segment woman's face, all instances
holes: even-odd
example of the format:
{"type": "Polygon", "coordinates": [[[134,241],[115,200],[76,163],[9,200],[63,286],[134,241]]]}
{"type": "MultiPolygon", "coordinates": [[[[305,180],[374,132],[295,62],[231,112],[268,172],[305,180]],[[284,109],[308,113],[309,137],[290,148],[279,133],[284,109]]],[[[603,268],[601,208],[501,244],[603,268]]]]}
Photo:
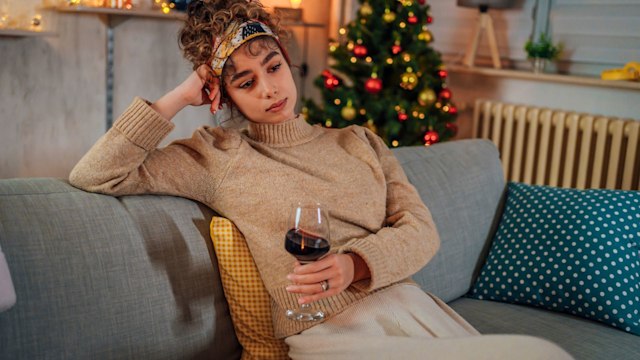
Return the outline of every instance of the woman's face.
{"type": "Polygon", "coordinates": [[[230,58],[232,65],[225,75],[225,91],[239,110],[251,121],[257,123],[280,123],[291,119],[295,116],[294,111],[297,99],[297,91],[290,68],[277,45],[273,46],[265,41],[253,44],[247,43],[233,52],[230,58]]]}

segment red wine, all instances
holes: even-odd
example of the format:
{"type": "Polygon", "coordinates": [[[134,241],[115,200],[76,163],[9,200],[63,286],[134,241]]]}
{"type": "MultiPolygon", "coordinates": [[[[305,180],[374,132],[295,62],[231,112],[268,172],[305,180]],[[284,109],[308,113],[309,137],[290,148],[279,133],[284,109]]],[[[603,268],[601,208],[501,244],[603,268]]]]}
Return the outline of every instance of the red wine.
{"type": "Polygon", "coordinates": [[[285,249],[294,256],[301,262],[307,262],[314,261],[325,255],[330,250],[330,243],[325,239],[314,235],[308,234],[300,230],[290,229],[285,236],[285,249]]]}

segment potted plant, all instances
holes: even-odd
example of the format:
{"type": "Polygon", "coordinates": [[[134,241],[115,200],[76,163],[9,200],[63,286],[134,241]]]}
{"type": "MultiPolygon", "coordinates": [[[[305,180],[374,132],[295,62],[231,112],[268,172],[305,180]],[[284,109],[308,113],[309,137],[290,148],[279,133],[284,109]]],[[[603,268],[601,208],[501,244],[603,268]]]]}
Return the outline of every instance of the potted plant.
{"type": "Polygon", "coordinates": [[[544,72],[544,69],[548,61],[557,59],[562,50],[561,45],[554,45],[550,37],[546,33],[541,33],[537,41],[530,40],[525,43],[524,50],[526,51],[528,59],[532,59],[533,69],[534,73],[544,72]]]}

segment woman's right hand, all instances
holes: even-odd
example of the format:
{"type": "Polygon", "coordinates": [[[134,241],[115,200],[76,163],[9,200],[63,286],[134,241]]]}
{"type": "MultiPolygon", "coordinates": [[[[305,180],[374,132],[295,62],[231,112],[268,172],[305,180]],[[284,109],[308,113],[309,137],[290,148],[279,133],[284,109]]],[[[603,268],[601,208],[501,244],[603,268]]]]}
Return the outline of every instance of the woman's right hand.
{"type": "Polygon", "coordinates": [[[219,85],[219,78],[214,76],[211,69],[208,65],[204,64],[199,67],[181,84],[180,84],[176,90],[188,105],[199,106],[206,104],[211,104],[217,100],[219,101],[220,92],[219,85]]]}
{"type": "Polygon", "coordinates": [[[152,106],[155,110],[168,120],[170,120],[183,108],[188,105],[197,106],[210,104],[212,112],[218,110],[221,95],[220,93],[219,78],[213,76],[211,68],[207,65],[202,65],[193,72],[179,85],[171,91],[156,101],[152,106]]]}

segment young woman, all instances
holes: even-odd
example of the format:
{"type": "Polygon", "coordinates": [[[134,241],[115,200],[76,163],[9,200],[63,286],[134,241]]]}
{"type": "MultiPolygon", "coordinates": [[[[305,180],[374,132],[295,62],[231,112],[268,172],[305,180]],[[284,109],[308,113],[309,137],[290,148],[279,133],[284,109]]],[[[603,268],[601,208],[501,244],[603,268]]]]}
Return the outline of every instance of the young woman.
{"type": "Polygon", "coordinates": [[[480,337],[477,331],[439,299],[425,293],[410,282],[409,277],[424,266],[438,250],[439,238],[430,214],[389,149],[379,137],[365,128],[354,126],[343,129],[327,129],[307,124],[295,111],[297,93],[286,52],[279,40],[279,27],[259,3],[243,0],[204,1],[191,1],[187,22],[180,35],[183,51],[196,70],[180,85],[153,103],[137,98],[115,123],[74,168],[70,176],[71,183],[82,189],[114,195],[149,193],[176,195],[200,201],[234,222],[244,235],[266,287],[275,304],[273,314],[276,336],[286,338],[292,358],[334,358],[407,356],[429,354],[437,358],[486,355],[493,358],[501,356],[522,357],[521,350],[569,357],[553,345],[531,338],[480,337]],[[331,212],[331,244],[333,253],[311,264],[301,265],[283,249],[283,237],[287,230],[285,222],[291,203],[305,199],[320,200],[331,212]],[[171,120],[183,107],[207,105],[215,112],[223,104],[238,111],[248,122],[247,129],[240,130],[218,127],[204,127],[196,130],[191,138],[174,142],[163,149],[156,146],[173,128],[171,120]],[[312,302],[328,315],[323,322],[298,322],[286,318],[285,309],[312,302]]]}

